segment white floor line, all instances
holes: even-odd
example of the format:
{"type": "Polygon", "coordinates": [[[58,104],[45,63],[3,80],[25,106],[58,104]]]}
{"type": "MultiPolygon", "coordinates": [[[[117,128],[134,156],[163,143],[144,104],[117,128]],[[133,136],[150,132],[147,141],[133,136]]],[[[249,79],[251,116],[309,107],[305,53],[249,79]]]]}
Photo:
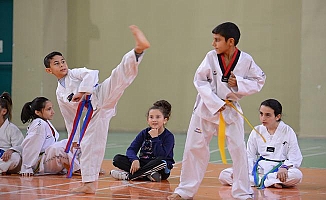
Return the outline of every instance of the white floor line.
{"type": "Polygon", "coordinates": [[[303,155],[303,157],[308,157],[320,155],[326,154],[326,152],[322,152],[320,153],[311,154],[303,155]]]}
{"type": "Polygon", "coordinates": [[[301,149],[301,151],[305,151],[308,150],[306,151],[311,150],[319,149],[322,147],[320,146],[315,146],[317,147],[312,147],[301,149]]]}

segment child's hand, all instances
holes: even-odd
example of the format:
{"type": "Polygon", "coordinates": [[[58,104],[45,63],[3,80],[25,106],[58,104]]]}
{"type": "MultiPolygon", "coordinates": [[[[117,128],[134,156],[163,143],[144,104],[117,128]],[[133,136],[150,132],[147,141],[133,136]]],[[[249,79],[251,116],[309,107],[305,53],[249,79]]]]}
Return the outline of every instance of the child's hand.
{"type": "Polygon", "coordinates": [[[71,149],[69,150],[73,153],[74,153],[74,149],[79,149],[80,148],[77,142],[72,142],[71,149]]]}
{"type": "Polygon", "coordinates": [[[1,157],[4,162],[7,162],[11,157],[11,156],[14,151],[11,149],[6,150],[3,154],[2,157],[1,157]]]}
{"type": "Polygon", "coordinates": [[[158,137],[158,129],[156,128],[152,128],[148,133],[150,134],[152,138],[157,137],[158,137]]]}
{"type": "Polygon", "coordinates": [[[79,102],[82,98],[85,93],[86,92],[79,92],[75,94],[74,94],[72,98],[72,102],[79,102]]]}
{"type": "Polygon", "coordinates": [[[132,174],[136,172],[137,171],[139,171],[137,170],[141,167],[140,166],[139,160],[134,160],[132,163],[130,170],[131,175],[132,174]]]}
{"type": "Polygon", "coordinates": [[[285,168],[279,168],[278,172],[277,173],[277,177],[281,182],[285,182],[288,176],[288,170],[285,168]]]}
{"type": "Polygon", "coordinates": [[[231,71],[231,74],[228,80],[228,86],[231,87],[237,87],[237,81],[235,75],[234,76],[233,71],[231,71]]]}

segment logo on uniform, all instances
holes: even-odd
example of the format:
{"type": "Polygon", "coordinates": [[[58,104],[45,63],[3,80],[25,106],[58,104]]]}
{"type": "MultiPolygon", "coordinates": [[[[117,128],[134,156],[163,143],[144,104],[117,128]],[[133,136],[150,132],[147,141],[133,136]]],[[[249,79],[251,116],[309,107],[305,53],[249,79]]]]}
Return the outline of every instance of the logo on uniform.
{"type": "Polygon", "coordinates": [[[196,128],[194,131],[198,133],[202,133],[202,130],[200,128],[196,128]]]}
{"type": "Polygon", "coordinates": [[[267,147],[266,151],[269,152],[274,152],[275,151],[275,147],[267,147]]]}

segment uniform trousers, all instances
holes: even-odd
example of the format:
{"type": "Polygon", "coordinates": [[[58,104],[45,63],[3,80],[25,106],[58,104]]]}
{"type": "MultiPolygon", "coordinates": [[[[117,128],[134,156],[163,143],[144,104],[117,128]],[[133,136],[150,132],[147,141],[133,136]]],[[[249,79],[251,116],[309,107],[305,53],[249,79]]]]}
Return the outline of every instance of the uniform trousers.
{"type": "MultiPolygon", "coordinates": [[[[183,156],[181,173],[179,186],[173,191],[185,199],[190,199],[194,197],[204,177],[210,157],[209,144],[214,134],[216,134],[219,126],[216,124],[201,118],[194,113],[191,118],[190,124],[188,129],[184,152],[183,156]]],[[[248,164],[244,136],[244,122],[240,115],[236,115],[232,123],[226,124],[226,132],[227,146],[232,159],[234,172],[233,176],[232,195],[234,198],[243,199],[252,198],[253,191],[250,186],[250,182],[248,172],[248,164]]]]}
{"type": "MultiPolygon", "coordinates": [[[[289,168],[288,171],[288,177],[286,181],[285,182],[281,182],[277,177],[277,172],[271,173],[268,174],[266,179],[264,182],[265,187],[268,187],[273,185],[276,183],[282,184],[283,186],[288,187],[292,187],[301,182],[302,178],[302,173],[299,169],[295,168],[289,168]]],[[[224,185],[232,185],[233,181],[232,177],[231,177],[233,173],[233,169],[232,168],[228,168],[221,171],[219,178],[220,182],[224,185]]],[[[254,178],[251,174],[250,177],[251,186],[255,186],[254,179],[254,178]]],[[[259,176],[262,177],[262,175],[259,176]]]]}
{"type": "Polygon", "coordinates": [[[6,162],[4,161],[0,158],[0,173],[4,172],[11,173],[18,173],[20,171],[21,165],[21,157],[19,153],[15,152],[14,151],[11,155],[11,158],[7,161],[6,162]]]}
{"type": "MultiPolygon", "coordinates": [[[[66,166],[70,166],[70,164],[72,160],[73,155],[71,152],[67,153],[65,152],[65,148],[68,140],[66,139],[56,142],[50,146],[45,150],[45,153],[40,156],[41,161],[39,162],[44,164],[43,165],[39,163],[33,166],[33,169],[39,168],[39,173],[47,173],[56,174],[61,172],[66,166]]],[[[81,169],[80,168],[79,161],[75,158],[73,167],[74,171],[81,169]]]]}
{"type": "Polygon", "coordinates": [[[80,159],[82,178],[82,182],[93,182],[98,179],[101,166],[104,157],[110,120],[116,113],[116,106],[124,91],[133,81],[137,74],[139,61],[137,64],[134,50],[131,50],[123,56],[122,60],[118,67],[113,70],[110,77],[106,79],[100,84],[96,88],[92,95],[97,97],[98,101],[96,107],[80,145],[82,153],[80,159]]]}

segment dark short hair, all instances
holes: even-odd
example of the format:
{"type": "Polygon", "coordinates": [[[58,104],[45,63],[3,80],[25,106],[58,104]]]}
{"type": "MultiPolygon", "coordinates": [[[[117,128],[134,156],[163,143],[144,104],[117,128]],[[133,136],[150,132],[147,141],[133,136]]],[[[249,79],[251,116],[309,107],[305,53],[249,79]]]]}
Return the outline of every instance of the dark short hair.
{"type": "Polygon", "coordinates": [[[238,43],[240,38],[240,31],[236,24],[235,24],[231,22],[227,22],[223,23],[214,28],[212,31],[213,34],[218,34],[224,37],[226,41],[230,38],[234,38],[235,42],[235,47],[238,43]]]}
{"type": "Polygon", "coordinates": [[[50,53],[46,56],[45,56],[44,60],[44,64],[46,68],[50,68],[50,61],[53,57],[57,55],[62,56],[62,53],[55,51],[54,51],[50,53]]]}
{"type": "MultiPolygon", "coordinates": [[[[269,107],[274,110],[274,115],[276,116],[280,114],[282,115],[282,106],[280,102],[275,99],[268,99],[264,101],[261,103],[261,107],[263,105],[269,107]]],[[[280,118],[279,122],[281,120],[280,118]]]]}

